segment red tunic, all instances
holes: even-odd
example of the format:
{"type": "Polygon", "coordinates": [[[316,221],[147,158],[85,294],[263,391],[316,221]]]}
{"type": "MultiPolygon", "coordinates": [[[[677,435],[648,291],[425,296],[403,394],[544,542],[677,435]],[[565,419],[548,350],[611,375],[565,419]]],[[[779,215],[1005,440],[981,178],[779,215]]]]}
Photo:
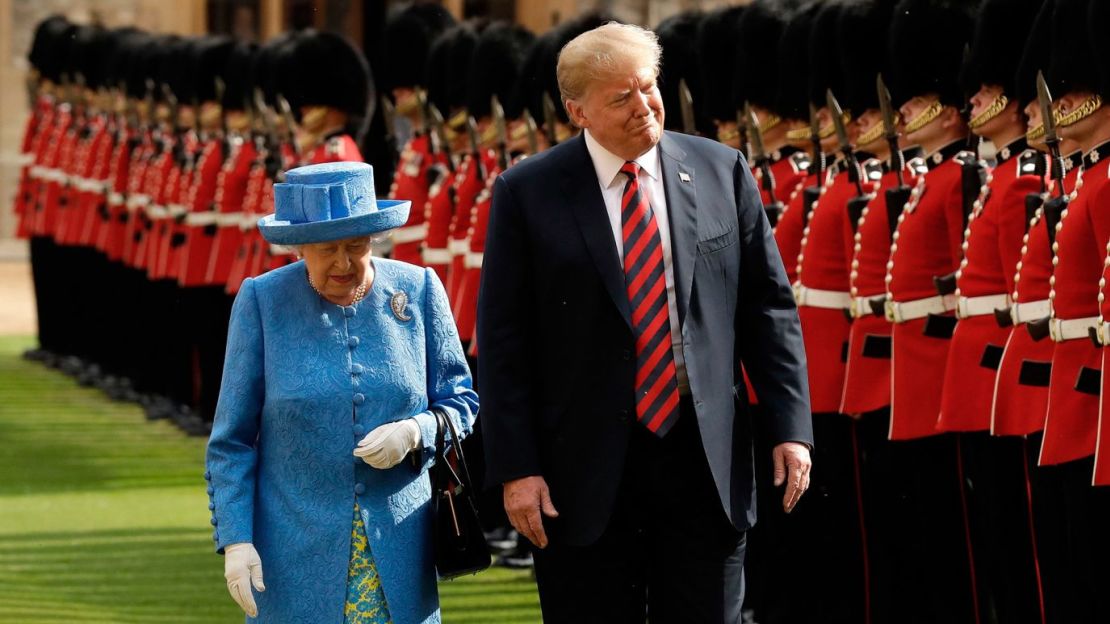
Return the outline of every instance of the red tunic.
{"type": "MultiPolygon", "coordinates": [[[[1042,158],[1038,152],[1027,148],[1023,137],[1000,150],[996,167],[984,183],[965,232],[964,257],[957,277],[958,295],[966,298],[995,297],[1002,300],[991,308],[1004,310],[1009,308],[1009,296],[1014,286],[1014,270],[1020,258],[1027,221],[1025,207],[1026,196],[1040,192],[1039,162],[1042,158]]],[[[1011,328],[1000,326],[994,313],[961,318],[954,331],[949,350],[938,427],[940,431],[989,431],[997,370],[1011,328]]]]}
{"type": "Polygon", "coordinates": [[[422,257],[424,266],[432,268],[442,282],[446,284],[448,270],[451,260],[448,244],[451,223],[455,209],[453,186],[454,177],[445,164],[434,165],[438,170],[437,176],[429,189],[429,197],[424,208],[427,231],[422,257]]]}
{"type": "MultiPolygon", "coordinates": [[[[848,359],[845,367],[843,395],[838,411],[848,414],[862,414],[890,406],[890,373],[891,325],[884,316],[867,313],[865,308],[853,321],[849,334],[848,359]]],[[[852,269],[850,275],[851,295],[855,298],[885,298],[886,265],[890,256],[891,232],[887,208],[886,190],[898,187],[897,172],[885,170],[874,198],[862,212],[854,238],[852,269]]],[[[915,183],[914,170],[907,166],[903,170],[903,183],[911,187],[915,183]]]]}
{"type": "Polygon", "coordinates": [[[418,265],[423,265],[421,250],[427,231],[424,208],[427,201],[430,187],[428,170],[433,165],[434,157],[430,150],[430,140],[428,135],[418,133],[409,140],[401,152],[400,157],[389,192],[389,198],[412,201],[412,205],[407,222],[393,232],[392,258],[398,260],[418,265]]]}
{"type": "Polygon", "coordinates": [[[152,161],[160,148],[150,130],[143,132],[141,144],[132,152],[130,164],[128,168],[128,178],[124,198],[126,213],[126,226],[124,232],[121,259],[125,265],[132,267],[138,240],[142,235],[145,217],[140,204],[150,198],[143,199],[143,185],[147,171],[152,165],[152,161]]]}
{"type": "MultiPolygon", "coordinates": [[[[1047,316],[1047,303],[1050,290],[1049,280],[1052,274],[1052,252],[1042,208],[1029,221],[1028,231],[1023,238],[1020,261],[1016,268],[1011,299],[1016,302],[1019,317],[1004,350],[996,381],[992,414],[992,432],[996,435],[1025,435],[1043,430],[1048,396],[1049,373],[1054,345],[1047,337],[1035,341],[1029,333],[1027,323],[1036,320],[1036,316],[1047,316]],[[1021,311],[1023,306],[1042,306],[1043,313],[1031,314],[1021,311]]],[[[1067,190],[1073,189],[1080,169],[1081,157],[1077,152],[1065,159],[1066,175],[1064,185],[1067,190]]]]}
{"type": "Polygon", "coordinates": [[[92,135],[97,131],[95,127],[97,120],[88,118],[83,114],[75,117],[65,137],[62,147],[63,159],[59,166],[65,178],[60,184],[57,202],[58,211],[53,231],[54,241],[60,245],[73,246],[81,216],[80,211],[82,191],[82,186],[92,135]]]}
{"type": "Polygon", "coordinates": [[[91,162],[87,172],[87,190],[83,201],[82,210],[85,217],[77,239],[78,244],[85,246],[96,247],[102,230],[107,226],[107,190],[111,161],[111,156],[117,134],[114,120],[106,118],[103,130],[94,141],[90,153],[91,162]]]}
{"type": "Polygon", "coordinates": [[[254,143],[249,137],[233,137],[230,141],[230,154],[217,178],[215,199],[219,213],[216,237],[203,282],[212,285],[226,285],[234,262],[244,239],[244,231],[241,226],[244,221],[245,209],[245,199],[249,177],[257,155],[254,143]]]}
{"type": "Polygon", "coordinates": [[[164,135],[160,151],[145,171],[141,196],[142,226],[132,260],[134,267],[145,271],[149,269],[152,259],[156,254],[152,251],[158,249],[160,232],[155,228],[162,219],[161,214],[166,208],[161,204],[162,192],[175,166],[174,149],[175,137],[164,135]]]}
{"type": "Polygon", "coordinates": [[[214,244],[217,227],[216,221],[219,210],[215,202],[217,178],[223,166],[224,156],[223,137],[217,137],[207,140],[197,160],[185,206],[188,210],[185,220],[186,228],[186,240],[181,260],[181,270],[177,280],[182,287],[193,287],[206,285],[205,279],[214,244]]]}
{"type": "MultiPolygon", "coordinates": [[[[768,154],[770,172],[773,179],[773,185],[776,200],[785,204],[794,190],[806,177],[811,159],[807,153],[792,147],[787,147],[768,154]]],[[[770,195],[763,185],[763,167],[753,166],[752,173],[760,190],[761,200],[765,206],[771,203],[770,195]]]]}
{"type": "Polygon", "coordinates": [[[797,279],[797,259],[800,249],[804,226],[804,214],[809,207],[804,206],[804,194],[803,189],[817,186],[817,177],[815,173],[802,178],[781,200],[784,204],[784,211],[780,217],[777,224],[774,228],[774,234],[781,258],[788,278],[792,285],[797,279]]]}
{"type": "MultiPolygon", "coordinates": [[[[1110,239],[1110,220],[1105,208],[1110,200],[1110,185],[1107,174],[1110,166],[1110,144],[1103,144],[1084,155],[1083,169],[1076,184],[1076,197],[1069,204],[1057,228],[1051,298],[1054,319],[1063,320],[1098,317],[1098,283],[1102,273],[1106,241],[1110,239]]],[[[1103,355],[1087,337],[1083,337],[1056,343],[1053,353],[1044,436],[1040,458],[1041,465],[1051,465],[1088,457],[1095,452],[1099,404],[1099,380],[1103,355]]]]}
{"type": "MultiPolygon", "coordinates": [[[[847,202],[858,195],[855,184],[851,182],[847,171],[836,171],[846,165],[841,163],[828,172],[821,194],[804,229],[797,258],[797,272],[799,313],[808,366],[812,411],[816,413],[837,412],[840,407],[844,384],[846,346],[851,323],[846,313],[850,306],[850,270],[853,233],[847,202]],[[823,291],[825,296],[835,295],[847,302],[841,307],[834,308],[806,303],[808,289],[823,291]]],[[[863,182],[865,193],[873,188],[870,182],[863,182]]]]}
{"type": "Polygon", "coordinates": [[[256,226],[257,219],[264,215],[261,211],[265,184],[272,184],[269,179],[265,163],[267,152],[263,142],[256,140],[255,157],[248,172],[242,205],[243,215],[240,225],[241,242],[230,266],[225,289],[228,294],[236,295],[244,279],[251,275],[250,270],[252,262],[264,247],[262,238],[256,226]]]}
{"type": "Polygon", "coordinates": [[[107,205],[108,223],[100,231],[96,248],[103,250],[110,260],[118,262],[122,257],[128,217],[125,201],[129,175],[129,170],[134,154],[138,153],[139,138],[135,130],[125,126],[118,136],[112,151],[108,180],[107,205]]]}
{"type": "MultiPolygon", "coordinates": [[[[891,258],[888,264],[887,287],[888,301],[906,303],[939,296],[932,278],[949,274],[957,270],[961,257],[963,218],[961,177],[961,159],[968,155],[959,153],[962,139],[925,158],[928,172],[917,179],[914,193],[900,217],[891,248],[891,258]]],[[[952,317],[951,312],[938,315],[936,319],[920,318],[894,324],[892,331],[892,397],[890,439],[895,440],[919,438],[935,434],[950,340],[946,337],[925,335],[927,322],[941,322],[952,317]]]]}
{"type": "Polygon", "coordinates": [[[476,161],[473,155],[468,154],[457,172],[454,183],[455,204],[450,224],[448,248],[451,258],[447,273],[446,291],[453,306],[460,299],[463,277],[466,270],[465,260],[469,245],[467,239],[477,197],[486,187],[497,165],[495,151],[486,149],[481,155],[481,169],[475,165],[476,161]]]}
{"type": "Polygon", "coordinates": [[[65,174],[65,167],[70,157],[70,152],[66,145],[72,135],[69,131],[74,122],[68,105],[62,104],[60,108],[43,153],[41,167],[44,177],[40,179],[38,195],[39,205],[35,215],[32,231],[35,236],[53,236],[58,220],[59,201],[63,184],[58,178],[65,174]]]}
{"type": "Polygon", "coordinates": [[[27,239],[31,232],[31,224],[35,210],[35,204],[37,181],[31,174],[32,167],[36,162],[44,141],[45,130],[53,124],[53,101],[45,96],[40,96],[27,120],[21,151],[22,165],[13,209],[17,219],[16,237],[27,239]]]}

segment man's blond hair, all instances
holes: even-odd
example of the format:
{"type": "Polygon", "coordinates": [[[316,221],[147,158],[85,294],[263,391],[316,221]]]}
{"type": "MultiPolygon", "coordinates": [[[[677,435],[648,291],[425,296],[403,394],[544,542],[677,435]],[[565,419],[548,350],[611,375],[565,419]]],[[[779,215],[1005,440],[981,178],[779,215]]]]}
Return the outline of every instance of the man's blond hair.
{"type": "Polygon", "coordinates": [[[566,44],[559,53],[557,65],[557,77],[561,98],[564,103],[568,100],[578,100],[583,97],[592,82],[609,77],[614,73],[630,67],[650,66],[658,77],[662,50],[655,33],[635,25],[611,22],[581,34],[566,44]]]}

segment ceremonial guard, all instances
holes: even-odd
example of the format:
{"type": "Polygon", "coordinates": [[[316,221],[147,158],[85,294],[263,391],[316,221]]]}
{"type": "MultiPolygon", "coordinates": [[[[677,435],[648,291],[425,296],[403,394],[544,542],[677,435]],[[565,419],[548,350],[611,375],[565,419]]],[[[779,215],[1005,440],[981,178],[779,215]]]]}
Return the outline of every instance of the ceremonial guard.
{"type": "Polygon", "coordinates": [[[956,274],[956,314],[958,321],[950,342],[937,429],[958,433],[969,518],[980,613],[996,613],[1002,622],[1041,622],[1041,608],[1027,492],[1026,451],[1023,439],[990,437],[991,409],[997,372],[1012,323],[1009,313],[1014,277],[1027,224],[1026,197],[1040,197],[1044,155],[1028,147],[1025,137],[1026,125],[1014,81],[1020,56],[1004,52],[1010,39],[1026,40],[1041,0],[987,0],[980,6],[970,54],[964,61],[962,80],[965,92],[971,94],[969,128],[975,136],[990,140],[996,149],[994,168],[983,180],[965,218],[960,268],[956,274]]]}
{"type": "Polygon", "coordinates": [[[899,592],[912,598],[901,606],[900,621],[972,622],[977,619],[974,569],[970,549],[957,439],[950,434],[939,434],[936,427],[956,304],[952,274],[959,268],[966,207],[974,200],[980,185],[977,157],[967,150],[967,126],[959,111],[965,100],[957,79],[964,48],[971,39],[971,7],[932,0],[904,0],[895,7],[889,37],[895,80],[895,102],[903,102],[900,108],[907,141],[922,146],[927,171],[917,177],[911,195],[896,222],[885,279],[887,292],[886,317],[892,324],[892,405],[889,438],[897,442],[892,470],[897,476],[897,525],[901,531],[897,556],[917,563],[898,579],[899,592]],[[965,193],[964,180],[970,176],[974,185],[965,193]]]}
{"type": "Polygon", "coordinates": [[[1046,84],[1054,99],[1060,136],[1076,141],[1084,154],[1074,197],[1059,214],[1046,208],[1054,252],[1050,294],[1050,335],[1055,343],[1049,381],[1048,404],[1040,460],[1042,465],[1060,465],[1062,519],[1068,535],[1064,569],[1070,574],[1065,580],[1065,621],[1096,621],[1105,615],[1105,534],[1108,512],[1105,490],[1091,487],[1100,400],[1102,352],[1090,339],[1092,332],[1097,335],[1099,307],[1098,294],[1110,231],[1110,222],[1105,207],[1110,199],[1108,172],[1110,152],[1110,111],[1102,106],[1110,85],[1102,80],[1107,71],[1092,61],[1106,46],[1094,47],[1101,35],[1091,37],[1085,29],[1075,30],[1088,19],[1097,0],[1057,0],[1052,25],[1052,52],[1046,84]]]}
{"type": "Polygon", "coordinates": [[[424,265],[421,251],[427,232],[424,210],[433,180],[443,174],[444,168],[435,166],[445,160],[444,147],[436,144],[427,116],[426,70],[428,53],[432,43],[444,30],[454,24],[455,20],[443,6],[435,3],[413,3],[391,14],[386,23],[384,49],[396,51],[378,76],[384,96],[391,97],[396,115],[406,120],[413,132],[402,148],[389,193],[389,197],[404,197],[412,200],[413,206],[406,224],[392,232],[392,258],[418,265],[424,265]]]}
{"type": "MultiPolygon", "coordinates": [[[[743,97],[734,81],[738,66],[737,46],[739,39],[739,24],[748,7],[741,5],[722,7],[707,13],[702,17],[696,33],[697,64],[702,76],[686,78],[686,82],[698,105],[689,115],[677,97],[673,103],[667,101],[667,92],[674,88],[677,92],[678,85],[668,85],[666,72],[661,74],[660,79],[665,109],[670,113],[665,121],[682,122],[684,116],[693,117],[693,128],[702,130],[704,135],[715,138],[721,143],[743,151],[747,150],[746,137],[738,122],[743,105],[743,97]]],[[[663,67],[666,68],[668,50],[664,46],[663,67]]]]}

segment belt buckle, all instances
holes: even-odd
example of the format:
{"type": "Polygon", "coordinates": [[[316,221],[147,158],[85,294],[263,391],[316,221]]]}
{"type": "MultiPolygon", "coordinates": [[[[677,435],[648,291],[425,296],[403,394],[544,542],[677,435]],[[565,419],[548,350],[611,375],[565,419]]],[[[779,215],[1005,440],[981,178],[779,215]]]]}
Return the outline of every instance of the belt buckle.
{"type": "Polygon", "coordinates": [[[969,317],[970,315],[968,308],[969,302],[966,297],[961,297],[956,300],[955,315],[958,319],[964,319],[969,317]]]}
{"type": "Polygon", "coordinates": [[[892,323],[898,323],[897,316],[898,318],[898,312],[897,308],[899,304],[896,302],[888,299],[884,305],[886,320],[892,323]]]}
{"type": "Polygon", "coordinates": [[[1049,333],[1052,340],[1058,343],[1062,341],[1062,329],[1060,320],[1054,318],[1049,320],[1049,333]]]}
{"type": "Polygon", "coordinates": [[[1022,304],[1018,303],[1014,303],[1009,310],[1009,314],[1013,324],[1016,328],[1020,323],[1019,318],[1020,318],[1019,309],[1022,304]]]}
{"type": "Polygon", "coordinates": [[[794,297],[796,304],[800,306],[803,305],[803,286],[799,283],[795,283],[792,287],[794,297]]]}
{"type": "Polygon", "coordinates": [[[1099,343],[1103,346],[1110,345],[1110,326],[1104,321],[1100,319],[1097,323],[1095,328],[1099,343]]]}

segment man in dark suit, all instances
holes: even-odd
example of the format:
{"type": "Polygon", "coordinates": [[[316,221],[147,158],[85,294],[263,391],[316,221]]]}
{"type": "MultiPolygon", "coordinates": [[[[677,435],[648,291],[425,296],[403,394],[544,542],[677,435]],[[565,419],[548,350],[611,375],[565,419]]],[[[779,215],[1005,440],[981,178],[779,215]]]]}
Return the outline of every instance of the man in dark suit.
{"type": "Polygon", "coordinates": [[[479,303],[478,335],[488,483],[502,484],[506,510],[515,527],[537,546],[536,573],[546,622],[643,622],[648,611],[653,622],[740,622],[745,532],[755,520],[751,424],[741,369],[742,362],[771,421],[777,486],[785,482],[784,508],[789,512],[808,485],[812,436],[804,354],[795,302],[749,167],[739,152],[708,140],[663,131],[664,110],[656,83],[660,53],[654,34],[634,26],[609,24],[576,37],[559,53],[558,76],[564,106],[582,135],[508,169],[495,183],[479,303]]]}

